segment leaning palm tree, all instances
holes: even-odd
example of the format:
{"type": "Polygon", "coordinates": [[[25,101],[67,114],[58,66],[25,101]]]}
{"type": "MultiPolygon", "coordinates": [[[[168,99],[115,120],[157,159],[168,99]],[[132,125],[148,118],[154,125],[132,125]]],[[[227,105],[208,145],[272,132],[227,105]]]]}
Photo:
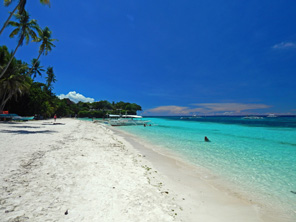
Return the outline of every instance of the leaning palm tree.
{"type": "MultiPolygon", "coordinates": [[[[0,80],[0,111],[3,110],[6,104],[11,98],[15,97],[17,100],[17,96],[22,94],[28,92],[32,82],[31,78],[24,74],[26,72],[27,68],[27,64],[23,63],[19,60],[17,60],[13,57],[12,53],[7,53],[6,57],[12,57],[13,59],[7,71],[4,76],[0,80]]],[[[0,68],[1,70],[1,65],[0,68]]]]}
{"type": "MultiPolygon", "coordinates": [[[[11,13],[10,11],[10,15],[4,24],[0,31],[0,36],[4,30],[7,26],[12,16],[18,8],[18,14],[22,14],[25,9],[26,1],[28,0],[19,0],[19,1],[17,5],[11,13]]],[[[4,6],[8,6],[15,0],[4,0],[4,6]]],[[[41,5],[42,4],[45,4],[50,6],[50,0],[40,0],[41,5]]]]}
{"type": "MultiPolygon", "coordinates": [[[[36,39],[32,41],[37,42],[42,42],[39,48],[39,54],[36,60],[34,61],[37,63],[41,55],[46,55],[53,49],[51,48],[56,46],[51,42],[58,40],[56,39],[51,39],[51,33],[52,33],[48,27],[46,27],[42,30],[38,30],[39,37],[36,39]]],[[[33,71],[33,67],[34,68],[36,64],[33,64],[33,66],[29,72],[29,74],[33,71]]]]}
{"type": "Polygon", "coordinates": [[[0,81],[0,89],[1,87],[0,96],[0,110],[4,110],[4,108],[7,102],[13,97],[15,97],[16,100],[18,95],[21,95],[29,90],[31,84],[30,80],[31,81],[29,77],[25,75],[13,74],[6,78],[2,78],[0,81]]]}
{"type": "Polygon", "coordinates": [[[54,77],[56,77],[53,71],[53,67],[48,67],[47,70],[46,75],[47,73],[46,81],[46,85],[48,89],[52,89],[52,83],[55,83],[56,82],[56,78],[54,77]]]}
{"type": "Polygon", "coordinates": [[[42,72],[46,70],[43,69],[43,66],[40,65],[40,61],[36,60],[38,59],[33,59],[32,62],[32,68],[31,68],[29,73],[27,75],[29,76],[32,72],[32,79],[34,80],[38,74],[41,77],[42,76],[42,72]]]}
{"type": "Polygon", "coordinates": [[[16,35],[19,34],[19,38],[17,47],[16,47],[10,60],[0,75],[0,79],[4,74],[9,66],[18,48],[22,45],[24,40],[26,40],[26,44],[28,44],[31,37],[34,41],[37,37],[37,36],[34,30],[38,30],[40,29],[38,25],[36,20],[29,20],[30,17],[28,13],[24,9],[24,12],[20,15],[21,14],[16,14],[15,16],[18,21],[19,19],[19,22],[14,21],[10,21],[9,24],[10,25],[14,27],[16,27],[11,33],[9,37],[12,38],[16,35]]]}

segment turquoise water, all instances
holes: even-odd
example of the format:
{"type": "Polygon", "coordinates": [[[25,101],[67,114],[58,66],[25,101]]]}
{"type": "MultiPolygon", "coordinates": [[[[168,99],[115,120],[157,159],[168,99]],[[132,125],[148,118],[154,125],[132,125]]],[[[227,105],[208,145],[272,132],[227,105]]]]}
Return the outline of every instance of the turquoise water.
{"type": "Polygon", "coordinates": [[[236,187],[234,191],[244,195],[250,198],[256,203],[260,203],[270,209],[274,208],[283,210],[287,217],[296,218],[296,125],[296,117],[283,117],[258,119],[243,119],[240,117],[206,117],[195,119],[187,119],[183,120],[178,117],[167,117],[157,118],[144,118],[152,121],[153,126],[149,127],[136,126],[122,127],[119,129],[135,134],[148,141],[162,146],[180,154],[188,161],[192,163],[210,170],[214,174],[224,178],[236,187]],[[203,142],[206,135],[211,141],[210,143],[203,142]]]}

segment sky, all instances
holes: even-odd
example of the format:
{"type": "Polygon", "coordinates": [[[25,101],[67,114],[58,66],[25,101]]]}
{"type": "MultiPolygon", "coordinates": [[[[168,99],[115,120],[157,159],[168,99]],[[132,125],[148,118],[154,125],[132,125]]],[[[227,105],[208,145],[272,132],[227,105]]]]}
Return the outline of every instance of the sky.
{"type": "MultiPolygon", "coordinates": [[[[57,81],[54,85],[54,93],[62,98],[68,97],[75,101],[97,101],[104,100],[136,103],[142,106],[144,115],[238,115],[275,113],[276,114],[296,114],[296,0],[186,0],[148,0],[97,0],[79,1],[51,0],[51,7],[42,5],[36,0],[27,2],[26,8],[32,19],[36,19],[42,28],[48,26],[52,31],[52,38],[58,39],[56,46],[47,56],[42,56],[40,60],[44,67],[53,66],[57,81]]],[[[18,49],[16,58],[29,62],[38,56],[38,43],[31,43],[18,49]]],[[[0,37],[0,45],[7,45],[11,51],[17,46],[17,38],[9,39],[9,35],[13,28],[8,27],[0,37]]],[[[2,25],[8,16],[8,11],[12,11],[18,1],[14,1],[9,7],[0,6],[0,24],[2,25]]],[[[37,81],[44,81],[45,75],[37,81]]]]}

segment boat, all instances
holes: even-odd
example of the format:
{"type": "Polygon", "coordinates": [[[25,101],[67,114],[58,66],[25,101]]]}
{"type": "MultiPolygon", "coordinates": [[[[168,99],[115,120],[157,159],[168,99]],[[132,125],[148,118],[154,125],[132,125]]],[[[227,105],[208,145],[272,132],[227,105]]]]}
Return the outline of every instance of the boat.
{"type": "Polygon", "coordinates": [[[151,121],[145,120],[147,121],[142,120],[143,117],[142,116],[134,115],[116,115],[110,114],[108,123],[112,126],[126,126],[141,125],[145,126],[151,121]]]}
{"type": "Polygon", "coordinates": [[[189,117],[189,119],[198,119],[203,117],[200,116],[191,116],[193,117],[189,117]]]}
{"type": "Polygon", "coordinates": [[[0,118],[1,118],[9,120],[24,121],[33,120],[34,118],[34,116],[27,117],[23,117],[16,114],[0,114],[0,118]]]}
{"type": "Polygon", "coordinates": [[[278,117],[274,114],[270,114],[266,116],[269,118],[273,118],[278,117]]]}
{"type": "Polygon", "coordinates": [[[203,118],[200,116],[195,115],[191,116],[182,117],[179,119],[194,119],[203,118]]]}
{"type": "Polygon", "coordinates": [[[257,116],[247,116],[245,117],[241,118],[243,119],[263,119],[263,117],[257,116]]]}
{"type": "Polygon", "coordinates": [[[11,118],[13,119],[12,120],[24,121],[33,120],[34,118],[34,116],[26,117],[19,116],[15,116],[11,118]]]}

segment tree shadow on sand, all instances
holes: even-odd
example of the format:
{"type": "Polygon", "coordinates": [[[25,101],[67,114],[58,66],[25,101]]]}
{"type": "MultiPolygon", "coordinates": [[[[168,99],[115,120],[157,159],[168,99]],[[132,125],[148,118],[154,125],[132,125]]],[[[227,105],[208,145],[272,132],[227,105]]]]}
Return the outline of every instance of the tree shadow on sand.
{"type": "Polygon", "coordinates": [[[65,125],[65,123],[44,123],[41,125],[65,125]]]}
{"type": "Polygon", "coordinates": [[[21,130],[2,130],[1,133],[5,133],[18,134],[41,134],[45,133],[52,134],[50,133],[55,133],[58,131],[48,130],[35,131],[21,130]]]}
{"type": "Polygon", "coordinates": [[[34,126],[9,126],[12,128],[40,128],[42,127],[34,126]]]}

